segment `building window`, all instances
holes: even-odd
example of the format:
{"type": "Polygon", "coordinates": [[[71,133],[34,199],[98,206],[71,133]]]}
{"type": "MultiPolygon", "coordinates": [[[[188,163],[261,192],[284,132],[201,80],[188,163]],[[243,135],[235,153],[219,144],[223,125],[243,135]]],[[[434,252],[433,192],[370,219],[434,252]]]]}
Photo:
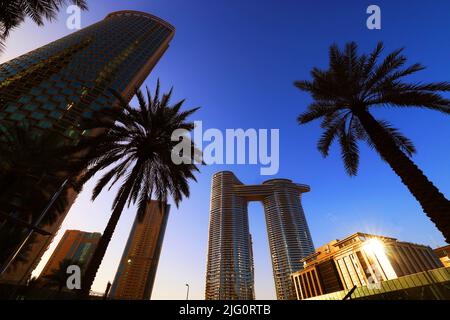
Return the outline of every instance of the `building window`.
{"type": "Polygon", "coordinates": [[[346,289],[351,289],[353,286],[353,282],[352,282],[348,271],[342,258],[337,260],[338,266],[343,278],[346,289]]]}
{"type": "Polygon", "coordinates": [[[19,121],[24,119],[26,117],[23,114],[19,113],[15,113],[11,115],[10,114],[10,119],[19,121]]]}

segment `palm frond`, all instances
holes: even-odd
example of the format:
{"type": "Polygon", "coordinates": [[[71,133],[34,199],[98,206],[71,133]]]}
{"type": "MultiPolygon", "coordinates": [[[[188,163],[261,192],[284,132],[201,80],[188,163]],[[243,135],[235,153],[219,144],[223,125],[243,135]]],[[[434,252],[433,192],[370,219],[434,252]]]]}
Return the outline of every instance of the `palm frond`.
{"type": "Polygon", "coordinates": [[[299,115],[297,120],[300,124],[304,124],[320,118],[325,117],[328,115],[332,114],[343,108],[340,106],[334,105],[332,103],[317,101],[309,105],[308,110],[300,115],[299,115]]]}
{"type": "Polygon", "coordinates": [[[17,27],[28,17],[39,26],[43,25],[45,20],[52,21],[55,19],[59,11],[69,2],[75,4],[82,10],[87,10],[88,8],[86,0],[72,0],[68,1],[64,0],[9,0],[0,2],[0,35],[5,38],[9,35],[10,31],[17,27]]]}
{"type": "Polygon", "coordinates": [[[343,123],[339,132],[339,141],[341,148],[341,153],[345,168],[347,172],[350,176],[354,176],[357,174],[359,163],[359,150],[356,139],[353,132],[350,130],[346,133],[345,127],[345,123],[343,123]]]}
{"type": "MultiPolygon", "coordinates": [[[[139,104],[137,108],[132,108],[125,99],[116,92],[112,93],[117,97],[120,107],[108,114],[108,121],[98,121],[105,129],[98,136],[81,141],[80,145],[89,151],[83,155],[89,166],[80,179],[84,183],[90,179],[98,172],[102,170],[107,170],[96,184],[93,194],[94,200],[109,184],[109,188],[121,180],[121,185],[113,203],[113,209],[117,208],[125,198],[128,205],[138,202],[138,212],[142,211],[144,207],[144,202],[154,197],[161,202],[166,203],[170,195],[176,204],[185,196],[189,196],[188,180],[195,180],[194,171],[198,171],[197,166],[186,164],[176,165],[172,163],[171,154],[175,142],[171,141],[171,137],[174,130],[178,129],[193,130],[194,124],[186,120],[199,109],[197,108],[181,111],[184,99],[170,106],[170,100],[172,93],[172,89],[160,97],[160,84],[159,79],[153,96],[148,89],[145,96],[141,91],[136,90],[136,96],[139,104]]],[[[95,127],[95,119],[91,125],[95,127]]],[[[194,159],[192,154],[192,163],[194,159]]]]}
{"type": "Polygon", "coordinates": [[[338,137],[339,137],[340,132],[339,131],[345,123],[347,119],[347,116],[344,116],[340,118],[335,118],[332,122],[327,125],[326,129],[322,134],[318,142],[317,147],[324,157],[327,157],[329,153],[329,149],[334,140],[338,137]]]}
{"type": "Polygon", "coordinates": [[[381,97],[372,101],[373,105],[383,105],[391,107],[416,107],[429,109],[445,113],[450,115],[450,100],[443,97],[439,94],[425,91],[405,91],[401,90],[395,90],[388,92],[383,93],[381,97]]]}
{"type": "Polygon", "coordinates": [[[399,130],[395,128],[388,122],[383,120],[378,120],[379,123],[388,134],[394,141],[397,146],[410,157],[415,153],[417,152],[415,147],[412,141],[403,135],[399,130]]]}
{"type": "Polygon", "coordinates": [[[444,92],[450,92],[450,82],[416,83],[408,83],[403,80],[409,76],[421,71],[425,68],[422,64],[416,63],[405,67],[407,61],[402,48],[389,53],[381,61],[381,57],[384,47],[380,41],[371,53],[359,55],[357,46],[355,42],[350,42],[345,45],[344,49],[340,49],[336,44],[331,45],[329,51],[329,67],[326,71],[315,67],[311,69],[311,80],[294,81],[295,86],[301,90],[309,93],[314,100],[308,107],[297,119],[300,124],[305,124],[315,120],[321,119],[321,127],[324,131],[318,141],[317,148],[325,158],[328,154],[331,145],[338,136],[346,169],[350,175],[356,174],[359,160],[357,141],[361,139],[375,149],[367,130],[370,129],[371,135],[376,135],[375,131],[389,139],[403,152],[410,157],[416,152],[413,143],[389,123],[381,121],[377,124],[375,119],[369,113],[369,108],[378,106],[403,108],[410,107],[424,108],[450,114],[450,100],[440,94],[444,92]],[[365,119],[374,119],[366,123],[364,128],[360,121],[362,115],[366,115],[365,119]]]}

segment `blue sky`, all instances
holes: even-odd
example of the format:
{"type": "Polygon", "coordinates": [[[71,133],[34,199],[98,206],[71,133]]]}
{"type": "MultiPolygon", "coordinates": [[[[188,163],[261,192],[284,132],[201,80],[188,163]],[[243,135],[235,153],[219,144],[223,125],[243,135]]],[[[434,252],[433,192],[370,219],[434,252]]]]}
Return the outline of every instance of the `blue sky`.
{"type": "MultiPolygon", "coordinates": [[[[326,67],[328,48],[331,43],[344,44],[348,41],[357,41],[362,52],[370,50],[382,39],[388,51],[403,47],[411,62],[421,62],[428,68],[410,80],[419,81],[450,81],[450,42],[448,35],[450,28],[450,2],[446,1],[319,1],[190,0],[117,1],[98,0],[89,2],[91,10],[82,14],[82,27],[87,26],[103,18],[112,11],[127,9],[140,10],[154,14],[173,24],[177,30],[171,46],[145,83],[152,89],[159,77],[165,90],[174,85],[174,100],[186,98],[186,107],[203,107],[191,120],[202,120],[204,128],[280,129],[280,170],[277,176],[311,185],[311,192],[304,195],[303,202],[314,243],[317,247],[334,239],[344,237],[356,231],[373,232],[435,247],[444,244],[444,240],[399,179],[374,151],[361,145],[361,163],[358,177],[350,178],[345,174],[338,147],[333,147],[327,160],[322,158],[315,146],[321,131],[318,123],[300,127],[295,119],[312,100],[308,95],[297,90],[292,84],[294,80],[309,79],[309,71],[313,66],[326,67]],[[371,4],[380,5],[382,12],[382,30],[371,31],[366,28],[366,8],[371,4]]],[[[245,183],[259,183],[271,177],[259,176],[259,166],[217,166],[202,167],[197,183],[191,186],[191,197],[171,212],[153,295],[157,299],[184,299],[186,281],[191,285],[191,298],[203,299],[209,214],[209,191],[211,174],[221,170],[232,170],[245,183]]],[[[420,110],[380,109],[373,111],[376,117],[390,121],[414,142],[419,151],[413,159],[448,198],[450,194],[450,124],[448,116],[435,112],[420,110]]],[[[262,208],[259,203],[251,203],[249,209],[255,256],[256,298],[273,299],[275,295],[268,244],[262,208]]],[[[89,231],[102,231],[109,216],[113,192],[103,194],[94,204],[89,201],[91,185],[87,185],[70,212],[50,250],[54,248],[65,229],[79,229],[89,231]]],[[[65,27],[66,14],[62,13],[58,21],[39,28],[30,22],[13,32],[7,43],[7,50],[0,58],[1,63],[72,32],[65,27]]],[[[108,280],[112,282],[134,215],[131,207],[123,215],[95,283],[95,290],[103,291],[108,280]]]]}

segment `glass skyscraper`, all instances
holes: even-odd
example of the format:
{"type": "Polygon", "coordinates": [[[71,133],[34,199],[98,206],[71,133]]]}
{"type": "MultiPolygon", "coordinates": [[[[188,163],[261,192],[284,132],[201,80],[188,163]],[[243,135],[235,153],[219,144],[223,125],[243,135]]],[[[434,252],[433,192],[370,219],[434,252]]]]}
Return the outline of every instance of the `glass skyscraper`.
{"type": "MultiPolygon", "coordinates": [[[[0,125],[6,122],[19,123],[28,122],[34,132],[45,130],[54,130],[62,135],[69,142],[76,142],[83,135],[90,134],[79,127],[82,120],[91,118],[94,112],[113,107],[117,102],[111,90],[115,90],[130,101],[136,88],[140,87],[153,68],[166,50],[175,33],[174,27],[159,18],[147,13],[132,11],[122,11],[109,14],[104,20],[0,65],[0,125]]],[[[33,249],[28,263],[19,265],[2,277],[15,282],[25,282],[38,262],[52,238],[39,235],[33,249]]],[[[53,225],[43,227],[54,234],[58,229],[71,205],[53,225]]],[[[72,192],[72,203],[76,195],[72,192]]]]}
{"type": "Polygon", "coordinates": [[[252,243],[249,227],[247,205],[248,201],[259,201],[263,203],[271,255],[276,294],[279,300],[291,300],[296,299],[296,292],[290,277],[292,273],[302,268],[301,260],[315,251],[300,199],[301,194],[310,191],[309,185],[296,184],[286,179],[275,179],[269,180],[260,185],[243,185],[232,172],[224,171],[215,174],[212,179],[207,270],[205,299],[210,300],[251,300],[255,298],[254,291],[254,279],[252,243]]]}
{"type": "Polygon", "coordinates": [[[93,112],[115,105],[116,99],[110,90],[116,90],[130,100],[135,88],[141,85],[168,46],[174,34],[174,27],[159,18],[146,13],[130,11],[122,11],[109,14],[104,20],[10,61],[0,65],[0,120],[13,121],[29,121],[37,129],[55,129],[68,138],[77,138],[82,133],[78,129],[81,118],[91,118],[93,112]]]}

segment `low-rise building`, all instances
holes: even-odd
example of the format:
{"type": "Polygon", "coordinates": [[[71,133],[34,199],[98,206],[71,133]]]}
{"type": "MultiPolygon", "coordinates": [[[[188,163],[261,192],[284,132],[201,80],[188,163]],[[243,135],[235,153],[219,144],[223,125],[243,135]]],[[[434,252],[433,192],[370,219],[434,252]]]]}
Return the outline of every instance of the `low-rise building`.
{"type": "Polygon", "coordinates": [[[434,249],[435,254],[436,254],[442,263],[445,267],[450,267],[450,245],[449,245],[434,249]]]}
{"type": "Polygon", "coordinates": [[[356,287],[369,286],[378,286],[381,282],[442,267],[444,266],[429,246],[399,241],[393,238],[363,233],[356,233],[342,240],[335,240],[317,249],[315,253],[302,260],[304,269],[291,275],[295,287],[298,299],[302,300],[343,290],[350,290],[356,287]]]}

